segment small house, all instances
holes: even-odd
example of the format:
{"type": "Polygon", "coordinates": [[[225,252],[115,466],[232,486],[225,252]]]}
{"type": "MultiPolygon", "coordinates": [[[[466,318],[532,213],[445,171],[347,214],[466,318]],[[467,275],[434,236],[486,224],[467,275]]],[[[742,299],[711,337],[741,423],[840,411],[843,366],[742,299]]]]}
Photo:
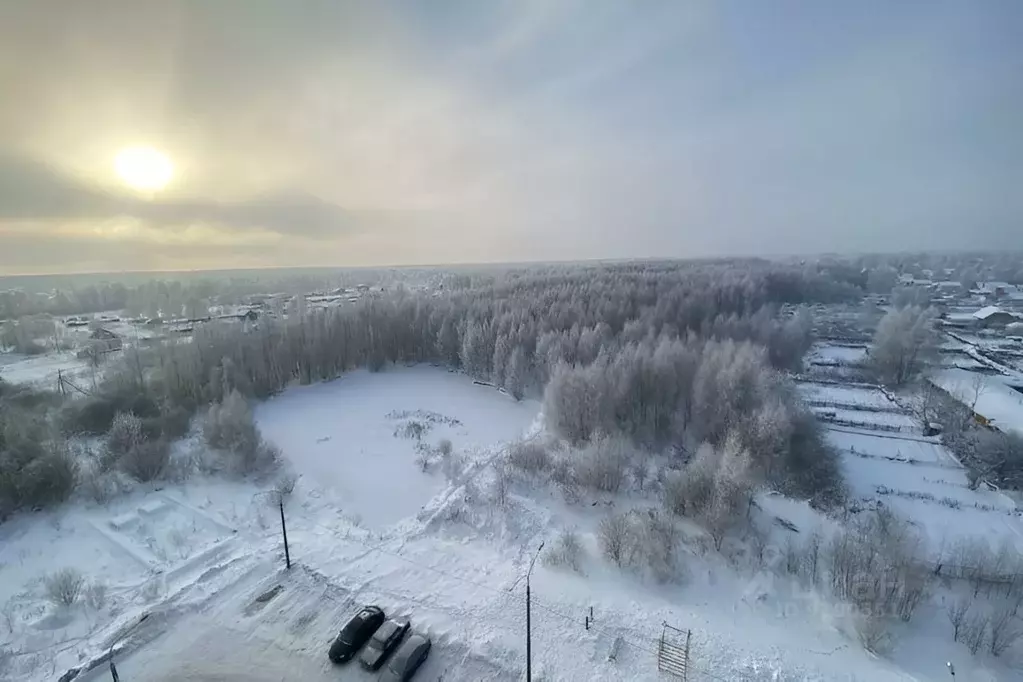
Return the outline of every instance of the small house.
{"type": "Polygon", "coordinates": [[[996,306],[987,306],[976,311],[972,315],[975,326],[987,328],[1003,328],[1009,324],[1020,321],[1020,318],[1013,314],[1003,310],[996,306]]]}

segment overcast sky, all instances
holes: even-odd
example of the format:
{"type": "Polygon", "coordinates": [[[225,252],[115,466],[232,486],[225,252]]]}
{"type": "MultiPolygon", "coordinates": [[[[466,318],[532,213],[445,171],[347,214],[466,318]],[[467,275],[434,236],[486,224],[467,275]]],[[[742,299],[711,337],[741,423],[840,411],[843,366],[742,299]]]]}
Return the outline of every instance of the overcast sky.
{"type": "Polygon", "coordinates": [[[1023,239],[1023,3],[1018,0],[721,1],[486,0],[394,2],[211,0],[104,1],[0,0],[0,273],[461,262],[1019,247],[1023,239]],[[154,146],[172,158],[176,176],[164,191],[140,197],[120,183],[112,167],[116,152],[134,145],[154,146]]]}

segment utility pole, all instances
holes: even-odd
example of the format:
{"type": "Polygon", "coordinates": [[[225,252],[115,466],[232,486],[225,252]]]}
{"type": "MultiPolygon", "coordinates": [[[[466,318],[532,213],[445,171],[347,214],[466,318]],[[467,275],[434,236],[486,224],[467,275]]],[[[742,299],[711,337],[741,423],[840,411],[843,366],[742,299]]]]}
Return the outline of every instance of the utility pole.
{"type": "MultiPolygon", "coordinates": [[[[286,560],[286,568],[290,569],[291,565],[289,549],[287,537],[284,511],[283,506],[283,495],[279,495],[278,498],[281,520],[285,554],[286,560]]],[[[527,584],[527,592],[528,590],[528,582],[527,584]]]]}
{"type": "Polygon", "coordinates": [[[544,546],[544,542],[541,542],[540,546],[531,561],[526,578],[526,646],[527,666],[526,671],[527,673],[526,682],[531,682],[531,601],[530,578],[535,562],[544,546]]]}

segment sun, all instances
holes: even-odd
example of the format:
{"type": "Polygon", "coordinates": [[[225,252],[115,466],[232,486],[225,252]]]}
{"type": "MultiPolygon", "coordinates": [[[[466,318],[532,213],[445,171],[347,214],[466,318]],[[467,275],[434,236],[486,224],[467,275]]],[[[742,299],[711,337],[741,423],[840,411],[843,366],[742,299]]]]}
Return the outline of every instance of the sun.
{"type": "Polygon", "coordinates": [[[115,169],[119,177],[131,188],[141,191],[154,192],[164,189],[173,177],[174,171],[173,165],[168,156],[154,148],[141,146],[125,148],[116,155],[114,162],[115,169]]]}

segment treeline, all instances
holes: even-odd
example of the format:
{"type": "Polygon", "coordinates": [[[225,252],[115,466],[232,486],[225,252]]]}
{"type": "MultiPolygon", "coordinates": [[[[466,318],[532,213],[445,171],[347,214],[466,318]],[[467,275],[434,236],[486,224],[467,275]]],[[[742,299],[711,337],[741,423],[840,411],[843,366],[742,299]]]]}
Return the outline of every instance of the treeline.
{"type": "MultiPolygon", "coordinates": [[[[191,343],[169,343],[154,348],[126,350],[120,363],[111,366],[93,396],[77,398],[61,409],[59,423],[65,434],[105,435],[119,413],[138,417],[149,440],[176,438],[196,411],[238,395],[265,399],[292,384],[330,380],[353,368],[381,369],[388,363],[436,362],[504,388],[514,396],[541,395],[553,376],[557,379],[547,396],[551,414],[569,414],[575,394],[561,389],[569,379],[606,375],[592,381],[590,397],[600,403],[599,417],[566,436],[579,442],[601,431],[624,436],[645,448],[683,448],[698,442],[718,443],[741,433],[744,445],[757,448],[757,466],[770,481],[789,486],[789,472],[830,461],[824,444],[806,425],[813,421],[801,413],[777,370],[797,370],[810,341],[811,320],[807,312],[790,305],[836,295],[836,290],[820,286],[820,272],[753,261],[740,263],[602,265],[465,273],[447,279],[442,286],[418,292],[399,288],[341,308],[292,312],[287,319],[261,319],[256,327],[214,323],[197,328],[191,343]]],[[[818,474],[809,474],[791,488],[813,497],[818,474]]],[[[833,474],[820,476],[820,490],[834,488],[833,474]]]]}
{"type": "MultiPolygon", "coordinates": [[[[305,383],[329,379],[355,367],[381,368],[387,363],[434,362],[457,368],[480,380],[491,381],[518,396],[541,393],[558,364],[585,365],[634,343],[688,337],[750,341],[764,348],[770,366],[796,370],[808,345],[811,323],[805,310],[780,317],[778,306],[786,302],[766,284],[780,274],[767,268],[740,270],[724,266],[661,268],[609,267],[516,272],[500,278],[472,277],[464,286],[426,293],[395,291],[340,308],[314,311],[285,320],[261,320],[257,329],[211,324],[196,330],[193,344],[171,344],[151,351],[140,359],[128,358],[126,376],[130,381],[134,361],[150,367],[153,389],[176,404],[197,404],[219,399],[231,388],[251,397],[266,398],[294,382],[305,383]]],[[[783,291],[802,300],[810,291],[790,286],[783,291]]]]}

